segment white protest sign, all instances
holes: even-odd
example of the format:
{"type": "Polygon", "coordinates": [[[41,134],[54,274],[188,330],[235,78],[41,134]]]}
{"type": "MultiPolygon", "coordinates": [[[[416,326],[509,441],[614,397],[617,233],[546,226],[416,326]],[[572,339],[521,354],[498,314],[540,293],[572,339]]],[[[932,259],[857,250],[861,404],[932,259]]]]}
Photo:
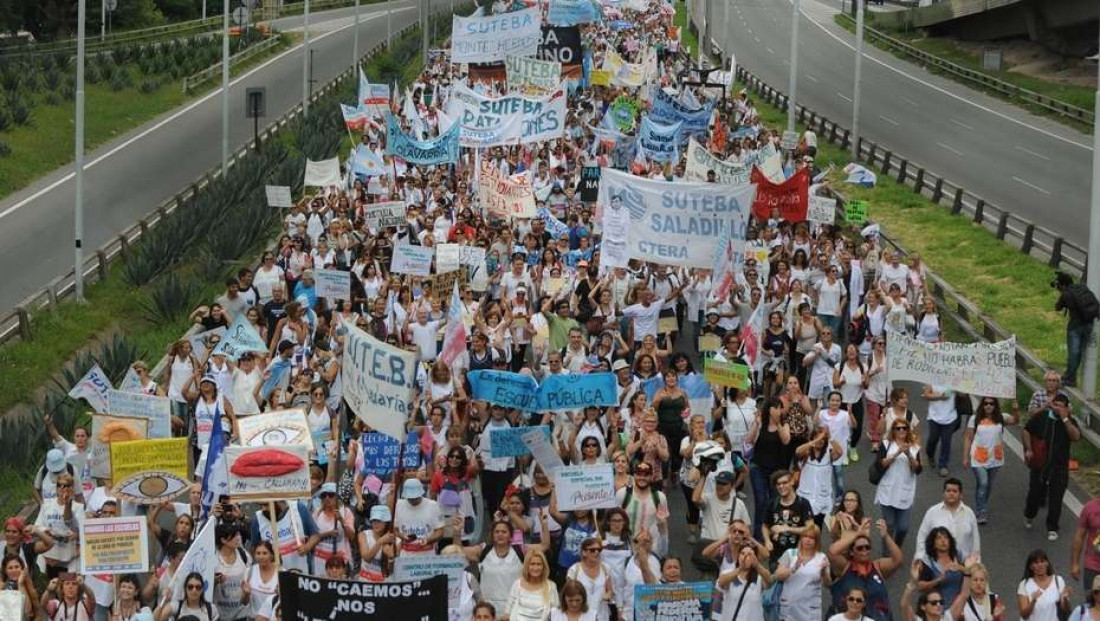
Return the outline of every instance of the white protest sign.
{"type": "Polygon", "coordinates": [[[785,131],[782,133],[780,145],[783,150],[793,150],[797,147],[799,136],[798,132],[794,131],[785,131]]]}
{"type": "Polygon", "coordinates": [[[364,219],[368,227],[375,229],[398,226],[402,226],[406,224],[406,206],[404,202],[400,201],[389,201],[366,205],[364,219]]]}
{"type": "Polygon", "coordinates": [[[479,267],[484,264],[486,255],[486,249],[478,246],[461,246],[460,257],[460,264],[470,266],[479,267]]]}
{"type": "Polygon", "coordinates": [[[131,517],[97,518],[83,520],[80,524],[80,552],[81,574],[104,574],[109,575],[131,573],[141,573],[149,571],[148,537],[146,520],[140,516],[131,517]]]}
{"type": "Polygon", "coordinates": [[[408,420],[417,370],[416,366],[417,354],[388,345],[354,326],[348,325],[341,372],[345,400],[358,417],[373,428],[401,441],[406,439],[405,424],[408,420]]]}
{"type": "Polygon", "coordinates": [[[750,183],[751,166],[723,161],[712,154],[692,137],[689,141],[684,179],[690,181],[706,182],[708,171],[714,170],[717,183],[724,185],[742,186],[750,183]]]}
{"type": "Polygon", "coordinates": [[[390,269],[391,272],[416,276],[429,276],[431,268],[431,262],[435,252],[432,247],[417,246],[406,244],[393,245],[390,269]]]}
{"type": "Polygon", "coordinates": [[[304,444],[276,446],[226,446],[225,453],[228,476],[229,494],[234,501],[309,498],[311,494],[309,471],[309,448],[304,444]]]}
{"type": "Polygon", "coordinates": [[[213,601],[213,590],[218,559],[215,532],[215,528],[219,520],[213,519],[208,519],[190,545],[172,579],[172,600],[177,601],[182,600],[185,596],[185,578],[192,573],[202,574],[205,587],[204,594],[207,601],[213,601]]]}
{"type": "Polygon", "coordinates": [[[554,475],[559,511],[611,508],[617,506],[614,482],[614,472],[611,464],[565,466],[555,470],[554,475]]]}
{"type": "Polygon", "coordinates": [[[467,561],[463,556],[403,556],[396,558],[394,569],[394,579],[400,581],[408,581],[425,579],[440,575],[448,576],[448,603],[451,610],[457,609],[461,602],[461,593],[467,561]]]}
{"type": "Polygon", "coordinates": [[[265,187],[268,205],[271,207],[282,208],[289,208],[294,206],[290,186],[278,186],[266,185],[265,187]]]}
{"type": "Polygon", "coordinates": [[[193,354],[197,359],[201,360],[206,358],[208,351],[207,344],[213,336],[219,340],[224,337],[227,331],[227,327],[221,326],[210,330],[201,332],[188,336],[188,340],[192,347],[193,354]]]}
{"type": "Polygon", "coordinates": [[[511,92],[528,95],[544,95],[556,89],[561,81],[562,66],[559,62],[540,60],[533,58],[514,56],[508,56],[505,61],[508,88],[511,92]]]}
{"type": "Polygon", "coordinates": [[[435,257],[436,263],[436,274],[442,274],[458,270],[460,266],[460,257],[461,253],[459,244],[449,243],[443,243],[435,246],[436,253],[435,257]]]}
{"type": "Polygon", "coordinates": [[[351,281],[351,272],[334,269],[322,269],[315,271],[315,276],[316,294],[320,297],[326,298],[332,300],[346,300],[350,299],[351,281]]]}
{"type": "Polygon", "coordinates": [[[214,349],[213,355],[224,355],[235,361],[245,352],[256,352],[265,355],[268,351],[267,345],[260,336],[258,330],[248,320],[243,313],[235,318],[226,333],[214,349]]]}
{"type": "Polygon", "coordinates": [[[313,449],[311,434],[305,411],[301,409],[288,409],[271,411],[259,414],[237,418],[239,442],[241,446],[249,447],[260,446],[278,446],[298,444],[305,444],[308,448],[313,449]]]}
{"type": "Polygon", "coordinates": [[[451,63],[486,63],[503,61],[508,55],[523,56],[535,56],[542,39],[540,10],[536,7],[528,9],[489,16],[461,17],[457,15],[453,17],[451,59],[451,63]]]}
{"type": "Polygon", "coordinates": [[[807,215],[807,219],[811,222],[827,224],[833,224],[835,219],[836,207],[836,199],[818,196],[810,196],[807,215]]]}
{"type": "Polygon", "coordinates": [[[522,218],[532,218],[537,215],[534,191],[526,176],[510,177],[506,176],[487,159],[482,159],[478,184],[478,196],[482,210],[496,216],[522,218]]]}
{"type": "Polygon", "coordinates": [[[530,98],[514,95],[497,98],[486,97],[458,82],[452,88],[452,92],[446,104],[446,115],[460,124],[460,144],[465,147],[476,148],[547,141],[562,137],[564,132],[567,104],[566,91],[560,87],[547,96],[539,98],[530,98]]]}
{"type": "Polygon", "coordinates": [[[304,181],[304,185],[308,187],[319,187],[338,186],[343,185],[343,179],[340,173],[339,157],[335,157],[330,159],[315,162],[307,159],[305,168],[304,181]]]}
{"type": "Polygon", "coordinates": [[[24,595],[22,591],[16,590],[4,590],[0,592],[0,621],[22,621],[24,618],[24,595]]]}
{"type": "Polygon", "coordinates": [[[536,427],[520,437],[536,461],[548,475],[552,475],[556,470],[564,466],[558,451],[554,447],[551,438],[536,427]]]}
{"type": "Polygon", "coordinates": [[[108,392],[109,407],[109,413],[116,416],[141,418],[148,420],[148,437],[153,438],[171,438],[171,400],[166,397],[114,390],[108,392]]]}
{"type": "Polygon", "coordinates": [[[887,339],[888,376],[891,382],[905,380],[935,385],[970,394],[1002,398],[1014,398],[1016,394],[1015,354],[1016,346],[1016,337],[993,343],[924,343],[911,338],[902,333],[890,332],[887,339]]]}

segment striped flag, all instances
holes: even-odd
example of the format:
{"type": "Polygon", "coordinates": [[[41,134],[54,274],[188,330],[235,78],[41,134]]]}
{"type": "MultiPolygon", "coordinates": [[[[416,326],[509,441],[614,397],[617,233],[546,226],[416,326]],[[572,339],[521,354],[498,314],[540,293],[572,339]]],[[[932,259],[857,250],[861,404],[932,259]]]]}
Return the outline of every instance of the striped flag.
{"type": "Polygon", "coordinates": [[[465,350],[467,339],[467,332],[461,313],[462,304],[458,289],[458,281],[456,280],[453,287],[452,294],[448,310],[448,316],[442,349],[439,358],[449,365],[465,350]]]}
{"type": "Polygon", "coordinates": [[[366,116],[362,106],[354,107],[343,104],[340,104],[342,115],[347,129],[361,131],[364,129],[366,122],[366,116]]]}
{"type": "Polygon", "coordinates": [[[68,396],[74,399],[85,399],[92,408],[98,413],[104,413],[108,411],[109,391],[113,388],[109,379],[98,364],[94,364],[80,381],[69,391],[68,396]]]}

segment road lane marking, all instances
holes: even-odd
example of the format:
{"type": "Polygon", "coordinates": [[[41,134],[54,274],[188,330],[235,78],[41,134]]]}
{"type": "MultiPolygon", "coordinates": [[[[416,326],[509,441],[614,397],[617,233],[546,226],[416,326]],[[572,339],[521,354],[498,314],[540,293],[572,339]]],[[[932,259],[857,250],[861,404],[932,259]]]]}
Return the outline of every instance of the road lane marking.
{"type": "Polygon", "coordinates": [[[754,36],[754,40],[756,43],[760,43],[761,42],[759,38],[754,36]]]}
{"type": "Polygon", "coordinates": [[[919,104],[915,101],[907,97],[899,95],[899,99],[900,98],[907,103],[915,107],[919,107],[919,104]]]}
{"type": "MultiPolygon", "coordinates": [[[[1092,152],[1092,147],[1055,133],[1035,126],[1026,122],[980,104],[908,73],[872,56],[865,51],[864,56],[867,60],[949,97],[1006,120],[1054,139],[1077,147],[1083,150],[1092,152]]],[[[802,14],[813,24],[829,36],[848,49],[854,51],[854,47],[829,30],[803,10],[802,14]]]]}
{"type": "Polygon", "coordinates": [[[1024,147],[1020,146],[1014,146],[1015,149],[1023,152],[1046,161],[1050,161],[1051,158],[1042,154],[1036,152],[1024,147]]]}
{"type": "Polygon", "coordinates": [[[965,157],[963,153],[941,142],[936,142],[936,145],[948,151],[953,153],[958,156],[965,157]]]}
{"type": "Polygon", "coordinates": [[[766,47],[766,51],[771,55],[774,55],[775,53],[773,49],[769,47],[766,47]]]}
{"type": "Polygon", "coordinates": [[[951,122],[970,131],[974,131],[973,127],[954,118],[950,118],[951,122]]]}
{"type": "Polygon", "coordinates": [[[810,74],[805,74],[805,77],[815,83],[818,83],[819,81],[817,78],[810,74]]]}
{"type": "Polygon", "coordinates": [[[1022,184],[1046,195],[1050,195],[1051,193],[1043,188],[1036,185],[1016,176],[1012,176],[1012,179],[1022,184]]]}
{"type": "MultiPolygon", "coordinates": [[[[111,149],[107,152],[85,164],[84,170],[86,171],[128,147],[178,119],[211,99],[220,95],[222,91],[220,84],[218,88],[174,113],[170,116],[111,149]]],[[[71,172],[0,213],[0,219],[7,216],[76,177],[75,173],[71,172]]],[[[230,83],[231,87],[247,79],[257,72],[293,53],[302,49],[303,45],[298,44],[234,79],[230,83]]],[[[311,37],[311,45],[333,34],[355,26],[353,22],[339,29],[326,32],[316,37],[311,37]]],[[[375,18],[385,16],[384,12],[360,16],[360,27],[375,18]]],[[[404,11],[416,10],[416,6],[394,9],[394,14],[404,11]]],[[[60,168],[73,167],[72,162],[60,168]]]]}
{"type": "Polygon", "coordinates": [[[898,122],[882,115],[879,115],[879,119],[880,119],[889,123],[895,126],[900,126],[898,122]]]}
{"type": "Polygon", "coordinates": [[[836,92],[836,95],[841,98],[850,103],[854,102],[853,101],[852,99],[843,94],[839,92],[836,92]]]}

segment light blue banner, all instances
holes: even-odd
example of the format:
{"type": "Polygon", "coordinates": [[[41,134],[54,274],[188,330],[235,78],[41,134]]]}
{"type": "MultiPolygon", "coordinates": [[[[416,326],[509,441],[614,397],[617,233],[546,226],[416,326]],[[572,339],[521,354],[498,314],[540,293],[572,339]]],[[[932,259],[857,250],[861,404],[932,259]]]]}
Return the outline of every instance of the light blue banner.
{"type": "MultiPolygon", "coordinates": [[[[710,619],[713,600],[713,584],[709,582],[694,582],[690,583],[639,585],[634,585],[634,621],[668,621],[690,619],[710,619]]],[[[727,600],[725,605],[731,605],[735,603],[727,600]]]]}
{"type": "Polygon", "coordinates": [[[546,411],[577,410],[589,406],[606,407],[619,405],[615,376],[611,373],[573,374],[550,376],[540,387],[531,376],[516,373],[488,370],[477,370],[469,372],[467,377],[471,385],[473,399],[524,411],[546,411]]]}
{"type": "Polygon", "coordinates": [[[600,19],[600,12],[591,0],[550,0],[547,20],[549,24],[557,26],[568,26],[591,23],[600,19]]]}
{"type": "Polygon", "coordinates": [[[421,165],[428,165],[449,164],[457,162],[459,154],[459,139],[460,125],[456,123],[452,125],[448,132],[432,140],[418,141],[401,131],[393,115],[389,114],[387,118],[387,140],[386,153],[399,157],[410,163],[421,165]]]}
{"type": "Polygon", "coordinates": [[[517,373],[489,370],[476,370],[468,373],[467,378],[470,383],[473,399],[524,411],[538,411],[538,384],[532,377],[517,373]]]}
{"type": "Polygon", "coordinates": [[[653,107],[649,114],[650,118],[665,124],[682,123],[681,130],[681,138],[685,139],[689,136],[706,134],[713,111],[714,102],[709,102],[701,107],[693,109],[687,106],[682,102],[675,99],[662,89],[655,89],[653,107]]]}
{"type": "Polygon", "coordinates": [[[501,428],[490,428],[490,453],[492,458],[512,457],[530,454],[529,448],[523,441],[522,436],[535,429],[542,431],[547,438],[551,438],[550,426],[545,426],[529,427],[525,426],[501,428]]]}
{"type": "Polygon", "coordinates": [[[671,125],[663,125],[646,116],[642,120],[639,131],[637,143],[644,156],[658,162],[676,162],[679,158],[679,146],[681,139],[681,128],[682,124],[678,122],[671,125]]]}

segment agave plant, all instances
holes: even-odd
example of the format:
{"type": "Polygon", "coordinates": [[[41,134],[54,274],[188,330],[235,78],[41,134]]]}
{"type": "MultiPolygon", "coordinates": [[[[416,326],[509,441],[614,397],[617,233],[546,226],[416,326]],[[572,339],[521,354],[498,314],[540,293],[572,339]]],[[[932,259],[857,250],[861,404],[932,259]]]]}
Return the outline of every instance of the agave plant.
{"type": "Polygon", "coordinates": [[[143,313],[146,319],[155,324],[160,325],[173,323],[192,309],[200,291],[201,287],[197,280],[190,276],[179,277],[176,272],[172,272],[154,284],[141,304],[143,313]]]}

